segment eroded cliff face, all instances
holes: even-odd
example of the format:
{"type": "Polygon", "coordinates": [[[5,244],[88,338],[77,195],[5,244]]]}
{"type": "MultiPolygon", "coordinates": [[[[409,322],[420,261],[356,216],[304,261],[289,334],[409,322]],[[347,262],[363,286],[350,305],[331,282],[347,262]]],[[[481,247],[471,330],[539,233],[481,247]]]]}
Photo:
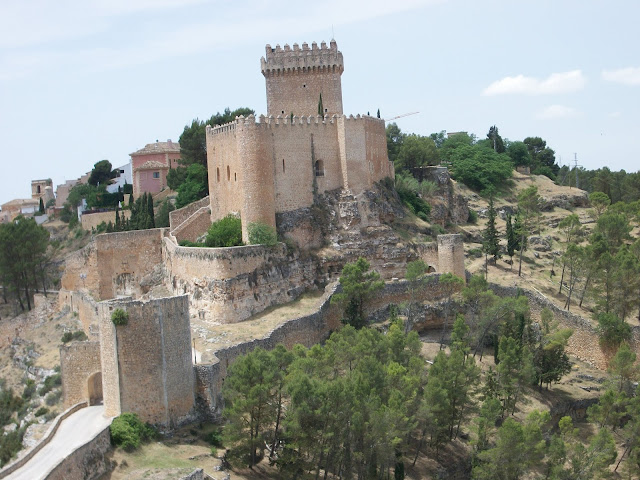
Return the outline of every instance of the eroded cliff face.
{"type": "Polygon", "coordinates": [[[469,209],[467,201],[463,195],[455,192],[454,182],[451,178],[447,168],[438,166],[429,166],[413,169],[412,174],[420,181],[430,181],[436,184],[437,189],[433,196],[424,199],[431,205],[430,221],[444,227],[447,225],[458,225],[467,223],[469,215],[469,209]]]}

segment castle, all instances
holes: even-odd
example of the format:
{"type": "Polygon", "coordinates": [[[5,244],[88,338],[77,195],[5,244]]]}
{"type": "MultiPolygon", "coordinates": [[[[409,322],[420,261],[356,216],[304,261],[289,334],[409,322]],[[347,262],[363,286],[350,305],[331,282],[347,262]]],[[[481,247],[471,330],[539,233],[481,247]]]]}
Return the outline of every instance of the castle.
{"type": "MultiPolygon", "coordinates": [[[[387,155],[384,121],[378,118],[343,116],[340,78],[343,70],[342,56],[333,40],[329,46],[267,48],[261,64],[267,87],[268,116],[241,118],[227,125],[207,129],[210,197],[170,213],[170,228],[97,235],[89,245],[67,257],[59,295],[61,304],[76,312],[89,341],[63,345],[60,351],[65,406],[104,402],[106,415],[114,416],[126,411],[137,413],[145,421],[170,428],[198,417],[217,417],[221,411],[221,385],[232,360],[259,345],[270,349],[280,342],[289,348],[298,342],[311,347],[340,326],[341,311],[329,301],[336,288],[335,282],[345,262],[364,254],[387,281],[404,274],[407,262],[421,257],[436,272],[423,295],[430,300],[442,298],[437,272],[464,274],[464,255],[461,235],[440,235],[433,244],[405,245],[388,224],[396,213],[380,195],[396,195],[375,183],[395,174],[387,155]],[[326,292],[317,308],[311,313],[285,322],[267,335],[215,350],[208,348],[206,336],[215,325],[240,322],[272,306],[295,300],[305,291],[326,285],[326,292]],[[182,247],[178,242],[203,235],[210,223],[230,213],[241,214],[244,241],[248,240],[246,227],[253,222],[267,223],[302,247],[253,245],[225,248],[182,247]],[[306,250],[325,244],[327,233],[317,226],[320,216],[347,241],[334,241],[332,256],[311,254],[306,250]],[[110,316],[119,308],[130,317],[126,325],[114,325],[110,316]],[[201,361],[194,365],[192,345],[200,340],[201,361]],[[200,322],[197,339],[192,336],[195,321],[200,322]],[[315,217],[314,208],[325,211],[315,217]],[[321,106],[324,115],[315,114],[321,106]]],[[[407,298],[406,284],[391,281],[374,301],[373,310],[407,298]]]]}
{"type": "MultiPolygon", "coordinates": [[[[238,118],[233,123],[205,129],[209,177],[211,220],[216,221],[230,213],[240,213],[243,229],[243,241],[248,242],[247,225],[255,221],[277,227],[280,216],[313,205],[319,194],[341,188],[355,195],[360,194],[385,177],[394,178],[393,164],[388,159],[384,120],[368,116],[343,115],[341,77],[344,70],[343,56],[333,39],[328,47],[324,41],[319,48],[316,43],[280,47],[266,46],[266,54],[261,60],[261,70],[266,82],[267,116],[238,118]]],[[[295,229],[287,234],[300,245],[306,244],[306,238],[302,229],[295,229]]]]}

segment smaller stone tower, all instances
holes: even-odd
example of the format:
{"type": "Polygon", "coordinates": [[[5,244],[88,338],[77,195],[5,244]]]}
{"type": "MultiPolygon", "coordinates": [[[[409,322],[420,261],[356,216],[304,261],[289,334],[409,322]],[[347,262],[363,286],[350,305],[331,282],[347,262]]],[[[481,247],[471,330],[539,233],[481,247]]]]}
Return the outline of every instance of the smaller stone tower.
{"type": "Polygon", "coordinates": [[[322,95],[323,115],[343,114],[341,83],[341,76],[344,70],[343,55],[337,48],[336,40],[331,40],[329,47],[322,41],[320,48],[314,41],[310,49],[307,43],[303,43],[301,48],[295,43],[292,49],[288,44],[282,48],[278,45],[274,48],[266,44],[266,55],[261,60],[261,69],[266,81],[267,103],[268,115],[299,116],[318,115],[319,100],[322,95]]]}
{"type": "Polygon", "coordinates": [[[464,254],[463,237],[459,234],[450,234],[446,235],[437,235],[438,257],[438,271],[443,273],[447,272],[465,278],[464,254]]]}

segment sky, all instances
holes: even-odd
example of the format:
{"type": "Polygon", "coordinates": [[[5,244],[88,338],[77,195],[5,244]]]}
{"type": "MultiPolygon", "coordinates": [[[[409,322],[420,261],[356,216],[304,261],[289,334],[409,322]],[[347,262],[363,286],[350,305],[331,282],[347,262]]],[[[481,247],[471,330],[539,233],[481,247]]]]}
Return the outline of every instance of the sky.
{"type": "Polygon", "coordinates": [[[484,139],[491,125],[496,125],[502,137],[513,141],[539,135],[555,150],[558,164],[577,163],[585,168],[640,169],[638,150],[640,135],[640,1],[631,0],[325,0],[320,2],[247,0],[240,2],[213,0],[1,0],[0,5],[0,144],[4,149],[0,179],[0,204],[15,198],[30,198],[30,180],[51,177],[55,186],[90,171],[95,163],[106,158],[116,167],[130,162],[129,154],[156,140],[176,140],[193,118],[205,119],[225,108],[251,107],[258,114],[266,112],[265,83],[259,67],[266,46],[335,40],[344,56],[345,68],[342,78],[344,114],[380,113],[386,119],[413,112],[420,112],[394,120],[404,132],[425,135],[441,131],[466,131],[484,139]]]}

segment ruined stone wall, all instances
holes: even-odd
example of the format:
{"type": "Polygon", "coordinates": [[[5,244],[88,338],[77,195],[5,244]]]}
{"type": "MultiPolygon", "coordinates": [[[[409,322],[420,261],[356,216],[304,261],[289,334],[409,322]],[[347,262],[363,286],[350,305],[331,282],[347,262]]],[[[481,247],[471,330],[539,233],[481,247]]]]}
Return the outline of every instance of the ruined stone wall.
{"type": "Polygon", "coordinates": [[[438,235],[437,239],[438,249],[438,272],[450,272],[465,279],[464,254],[463,239],[461,234],[453,234],[451,235],[438,235]]]}
{"type": "Polygon", "coordinates": [[[338,51],[336,41],[331,40],[329,47],[323,41],[319,47],[314,41],[310,49],[306,42],[300,47],[295,43],[292,48],[287,45],[283,48],[266,45],[265,56],[261,60],[261,70],[265,77],[268,115],[314,115],[318,113],[318,107],[321,93],[324,113],[330,115],[343,113],[341,83],[341,77],[344,67],[342,52],[338,51]]]}
{"type": "Polygon", "coordinates": [[[194,402],[194,379],[191,356],[191,342],[188,297],[181,296],[153,300],[146,302],[135,301],[123,302],[116,300],[100,304],[100,319],[102,342],[101,349],[103,373],[103,389],[105,393],[105,409],[107,414],[127,412],[137,413],[143,421],[168,427],[175,427],[191,418],[194,402]],[[115,327],[111,319],[111,313],[118,308],[125,310],[129,316],[128,324],[115,327]],[[105,392],[116,391],[117,399],[105,392]]]}
{"type": "Polygon", "coordinates": [[[98,340],[99,336],[99,332],[97,319],[98,305],[96,301],[87,293],[83,291],[75,291],[59,290],[59,302],[60,306],[67,305],[72,312],[77,314],[83,328],[83,330],[90,340],[98,340]]]}
{"type": "Polygon", "coordinates": [[[140,284],[142,279],[153,272],[153,267],[162,262],[162,240],[164,233],[164,229],[150,229],[97,235],[95,239],[97,251],[97,264],[99,268],[99,276],[100,282],[98,299],[103,300],[110,299],[120,295],[139,295],[143,293],[140,284]]]}
{"type": "MultiPolygon", "coordinates": [[[[94,213],[88,212],[83,213],[81,220],[81,225],[84,230],[91,231],[96,228],[102,223],[108,224],[110,222],[115,226],[115,219],[116,211],[108,211],[106,212],[98,212],[94,213]]],[[[128,220],[131,216],[131,210],[122,210],[119,214],[128,220]]]]}
{"type": "Polygon", "coordinates": [[[209,196],[207,196],[186,206],[175,210],[170,212],[169,215],[170,226],[169,228],[172,233],[177,228],[184,222],[192,215],[197,212],[200,208],[205,207],[210,207],[210,200],[209,196]]]}
{"type": "Polygon", "coordinates": [[[310,260],[304,261],[288,256],[286,246],[282,244],[270,247],[258,245],[224,248],[179,247],[167,237],[164,241],[164,263],[174,294],[188,294],[193,308],[201,317],[225,323],[234,323],[245,319],[273,305],[284,303],[293,300],[314,282],[313,266],[310,260]]]}
{"type": "MultiPolygon", "coordinates": [[[[217,362],[209,365],[199,365],[195,366],[197,395],[196,401],[200,414],[213,419],[218,419],[223,409],[221,389],[229,367],[238,356],[246,354],[258,347],[270,350],[280,343],[289,349],[298,343],[308,347],[324,341],[332,331],[338,330],[341,326],[342,309],[338,306],[330,303],[333,294],[340,291],[339,285],[335,283],[327,286],[318,310],[308,315],[293,319],[276,328],[263,338],[236,345],[216,351],[217,362]]],[[[398,304],[411,298],[407,282],[401,281],[386,284],[382,292],[375,296],[366,313],[370,316],[374,316],[375,312],[388,307],[390,303],[398,304]]],[[[420,291],[418,298],[423,301],[432,301],[444,298],[444,291],[438,283],[439,275],[429,275],[427,287],[420,291]]]]}
{"type": "MultiPolygon", "coordinates": [[[[567,352],[597,368],[605,370],[611,357],[616,352],[604,351],[599,344],[599,337],[594,326],[589,320],[570,312],[561,309],[538,292],[526,289],[521,289],[522,293],[528,297],[532,316],[536,320],[540,318],[540,312],[545,308],[549,309],[564,328],[572,328],[574,333],[568,341],[567,352]]],[[[518,291],[517,287],[505,287],[490,283],[490,288],[499,296],[516,296],[518,291]]],[[[636,328],[633,333],[633,337],[630,345],[638,353],[640,345],[640,329],[636,328]]]]}
{"type": "Polygon", "coordinates": [[[418,250],[420,257],[428,266],[432,267],[435,271],[439,272],[440,270],[439,265],[438,246],[437,242],[418,244],[418,250]]]}
{"type": "Polygon", "coordinates": [[[60,361],[63,392],[64,396],[63,403],[65,409],[80,402],[89,402],[88,381],[89,377],[96,373],[101,371],[100,349],[100,345],[99,341],[86,341],[84,342],[74,342],[60,346],[60,361]]]}
{"type": "Polygon", "coordinates": [[[105,454],[111,450],[110,433],[109,427],[106,427],[90,441],[77,449],[65,458],[52,470],[45,476],[45,480],[68,480],[72,479],[95,480],[100,478],[111,469],[111,463],[105,454]]]}
{"type": "Polygon", "coordinates": [[[211,211],[208,205],[201,208],[193,214],[190,217],[174,230],[170,233],[175,237],[177,242],[187,241],[196,242],[196,240],[207,233],[208,229],[211,225],[211,211]]]}
{"type": "Polygon", "coordinates": [[[61,289],[71,291],[85,290],[98,299],[100,288],[100,273],[98,268],[96,243],[92,241],[83,248],[68,255],[65,259],[65,269],[61,279],[61,289]]]}

